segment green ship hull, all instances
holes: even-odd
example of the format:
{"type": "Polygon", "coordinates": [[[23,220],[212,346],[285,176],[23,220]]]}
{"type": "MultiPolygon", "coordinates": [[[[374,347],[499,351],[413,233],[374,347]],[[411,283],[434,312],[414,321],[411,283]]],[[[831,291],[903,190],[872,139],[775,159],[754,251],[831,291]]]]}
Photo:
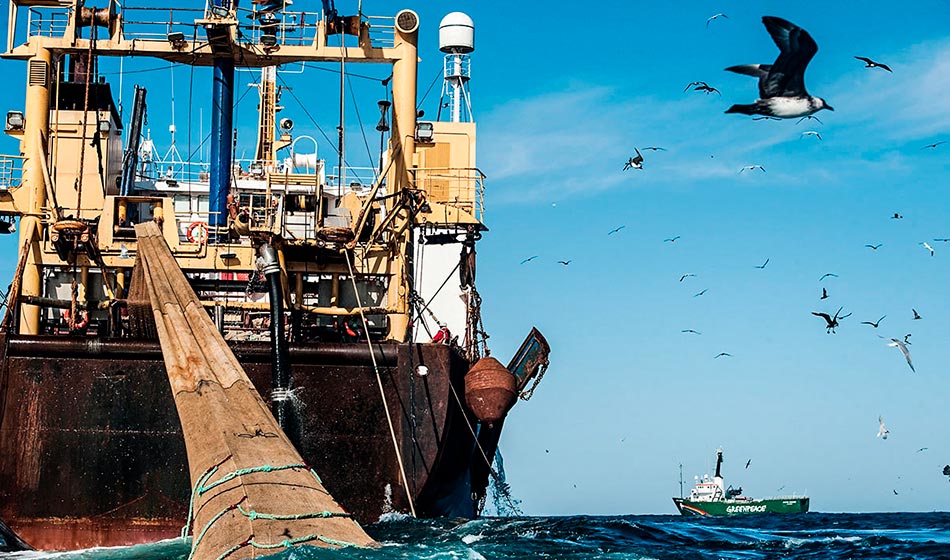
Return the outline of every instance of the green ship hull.
{"type": "Polygon", "coordinates": [[[809,497],[796,497],[755,500],[733,500],[697,501],[681,498],[672,498],[681,514],[685,516],[723,516],[768,513],[806,513],[809,508],[809,497]]]}

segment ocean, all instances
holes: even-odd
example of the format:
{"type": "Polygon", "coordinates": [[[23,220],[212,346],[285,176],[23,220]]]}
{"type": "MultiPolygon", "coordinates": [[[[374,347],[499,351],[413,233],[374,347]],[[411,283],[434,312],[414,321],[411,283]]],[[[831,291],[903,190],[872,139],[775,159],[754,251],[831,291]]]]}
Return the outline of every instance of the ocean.
{"type": "MultiPolygon", "coordinates": [[[[593,516],[488,518],[471,521],[421,520],[393,517],[366,528],[384,547],[379,551],[354,550],[333,551],[306,546],[272,556],[282,560],[365,559],[454,559],[477,560],[546,558],[555,559],[873,559],[950,559],[950,513],[823,514],[811,513],[800,515],[769,515],[722,518],[687,518],[676,516],[593,516]]],[[[56,558],[62,560],[186,560],[190,543],[178,539],[146,545],[51,554],[32,552],[0,554],[1,560],[56,558]]]]}

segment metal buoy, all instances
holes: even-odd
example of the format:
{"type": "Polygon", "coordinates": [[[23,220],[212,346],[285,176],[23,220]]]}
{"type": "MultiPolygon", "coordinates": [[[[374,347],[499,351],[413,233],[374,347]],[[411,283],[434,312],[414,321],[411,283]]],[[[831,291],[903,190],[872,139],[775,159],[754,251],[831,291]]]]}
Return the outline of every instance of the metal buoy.
{"type": "Polygon", "coordinates": [[[516,397],[516,379],[499,361],[491,357],[485,357],[476,362],[465,376],[465,398],[467,405],[480,421],[487,422],[490,426],[495,422],[501,420],[515,403],[516,397]]]}

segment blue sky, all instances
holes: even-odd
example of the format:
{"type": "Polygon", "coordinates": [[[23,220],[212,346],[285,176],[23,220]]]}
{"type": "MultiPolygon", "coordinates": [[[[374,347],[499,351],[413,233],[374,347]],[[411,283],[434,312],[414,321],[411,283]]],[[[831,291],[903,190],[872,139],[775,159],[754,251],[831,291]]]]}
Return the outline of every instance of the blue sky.
{"type": "MultiPolygon", "coordinates": [[[[487,220],[490,230],[479,246],[479,284],[492,352],[505,361],[536,324],[552,344],[552,367],[532,400],[513,409],[502,443],[509,481],[526,514],[673,513],[680,462],[687,478],[712,470],[716,447],[725,448],[727,483],[742,485],[751,496],[806,491],[819,511],[926,511],[947,509],[950,485],[940,471],[950,460],[950,425],[948,421],[950,304],[943,295],[950,272],[950,245],[932,241],[950,235],[950,144],[923,151],[921,147],[950,137],[950,3],[934,0],[895,6],[891,3],[757,2],[600,3],[580,11],[576,3],[523,1],[501,11],[496,2],[430,2],[422,6],[420,97],[442,66],[437,47],[437,23],[447,11],[465,10],[477,24],[471,100],[479,127],[479,166],[487,175],[487,220]],[[778,52],[759,20],[763,14],[784,17],[808,30],[820,47],[806,74],[806,87],[836,108],[818,115],[824,123],[759,121],[722,112],[733,103],[749,103],[757,97],[754,79],[722,71],[728,65],[772,62],[778,52]],[[916,373],[878,335],[898,338],[910,332],[916,373]],[[667,147],[667,152],[645,152],[644,170],[620,171],[636,145],[667,147]],[[834,312],[840,306],[852,314],[832,336],[812,311],[834,312]],[[723,95],[682,92],[695,79],[717,87],[723,95]],[[895,72],[865,69],[855,54],[887,63],[895,72]],[[887,441],[876,439],[878,415],[883,415],[892,433],[887,441]],[[705,19],[719,11],[729,15],[708,25],[705,19]],[[886,318],[876,330],[859,322],[886,318]],[[800,135],[805,130],[819,131],[824,140],[800,135]],[[752,164],[767,170],[737,173],[752,164]],[[921,241],[937,249],[932,258],[921,241]]],[[[327,132],[336,125],[334,74],[284,75],[327,132]]],[[[163,152],[169,69],[136,75],[150,86],[151,128],[163,152]]],[[[371,130],[380,85],[354,78],[362,119],[371,130]]],[[[186,133],[189,71],[177,68],[175,92],[180,145],[186,133]]],[[[319,135],[296,104],[287,99],[285,115],[296,119],[299,131],[319,135]]],[[[0,109],[22,107],[22,91],[2,90],[0,109]]],[[[393,13],[397,5],[366,0],[367,13],[393,13]]],[[[11,275],[15,248],[8,242],[0,264],[11,275]]],[[[366,154],[360,140],[351,140],[348,158],[356,162],[366,154]]],[[[211,89],[205,73],[194,72],[195,92],[211,89]]],[[[253,125],[241,129],[240,143],[253,150],[253,125]]],[[[437,88],[422,105],[430,117],[437,109],[437,88]]],[[[26,72],[21,62],[1,61],[4,72],[26,72]]],[[[238,108],[245,117],[254,114],[253,93],[238,108]]],[[[382,68],[359,67],[353,71],[385,78],[382,68]]],[[[158,68],[156,61],[134,61],[127,67],[158,68]]],[[[125,82],[126,105],[131,105],[131,75],[125,82]]],[[[0,151],[15,152],[16,144],[4,139],[0,151]]]]}

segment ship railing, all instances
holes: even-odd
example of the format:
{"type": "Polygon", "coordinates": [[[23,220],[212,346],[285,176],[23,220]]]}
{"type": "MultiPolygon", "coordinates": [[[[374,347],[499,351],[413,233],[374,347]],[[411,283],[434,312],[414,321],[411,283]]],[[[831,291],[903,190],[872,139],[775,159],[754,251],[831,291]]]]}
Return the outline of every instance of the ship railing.
{"type": "Polygon", "coordinates": [[[29,36],[36,36],[57,37],[65,35],[69,25],[70,18],[72,11],[72,7],[43,7],[41,8],[33,7],[28,10],[27,25],[29,32],[29,36]]]}
{"type": "Polygon", "coordinates": [[[378,169],[374,167],[363,166],[345,167],[342,173],[342,181],[340,180],[341,170],[337,165],[331,168],[326,176],[326,186],[324,190],[329,194],[337,196],[341,196],[351,191],[364,194],[371,190],[377,177],[378,169]]]}
{"type": "Polygon", "coordinates": [[[0,155],[0,192],[4,192],[19,187],[21,184],[24,156],[0,155]]]}
{"type": "Polygon", "coordinates": [[[372,47],[387,48],[391,48],[395,46],[395,17],[391,16],[367,16],[367,20],[369,27],[369,34],[372,47]]]}
{"type": "Polygon", "coordinates": [[[172,33],[181,32],[187,40],[199,40],[198,31],[194,20],[204,17],[204,10],[196,8],[170,8],[127,6],[122,9],[122,22],[121,31],[125,39],[154,40],[167,40],[172,33]]]}
{"type": "Polygon", "coordinates": [[[486,176],[477,168],[414,168],[410,170],[415,187],[426,192],[427,200],[452,206],[470,213],[479,221],[484,221],[484,183],[486,176]]]}

